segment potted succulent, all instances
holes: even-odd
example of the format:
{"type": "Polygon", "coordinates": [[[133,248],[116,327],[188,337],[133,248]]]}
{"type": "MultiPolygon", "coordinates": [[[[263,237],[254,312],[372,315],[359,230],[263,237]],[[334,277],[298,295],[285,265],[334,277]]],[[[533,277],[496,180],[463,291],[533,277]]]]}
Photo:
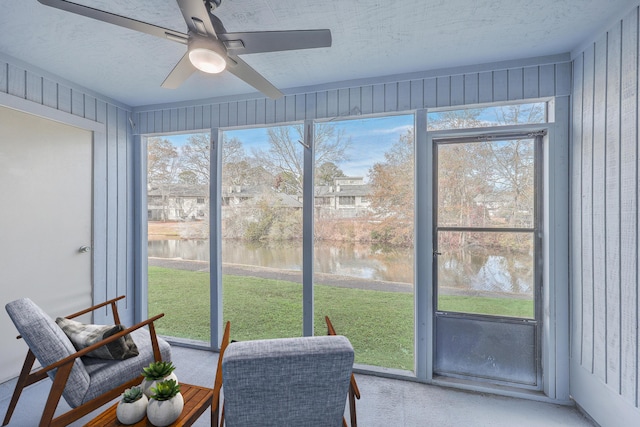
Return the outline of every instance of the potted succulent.
{"type": "Polygon", "coordinates": [[[116,410],[117,419],[123,424],[127,425],[134,424],[144,418],[147,409],[148,399],[139,386],[135,386],[125,390],[119,403],[116,410]]]}
{"type": "Polygon", "coordinates": [[[157,383],[157,384],[152,390],[151,398],[147,407],[147,417],[150,423],[157,427],[163,427],[172,424],[180,415],[184,406],[184,401],[180,391],[180,385],[174,379],[169,379],[157,383]]]}
{"type": "Polygon", "coordinates": [[[169,379],[173,379],[178,384],[178,379],[174,372],[175,368],[172,362],[157,361],[149,364],[148,367],[143,368],[142,376],[145,378],[141,385],[143,391],[146,396],[150,398],[151,396],[151,389],[156,386],[158,382],[169,379]]]}

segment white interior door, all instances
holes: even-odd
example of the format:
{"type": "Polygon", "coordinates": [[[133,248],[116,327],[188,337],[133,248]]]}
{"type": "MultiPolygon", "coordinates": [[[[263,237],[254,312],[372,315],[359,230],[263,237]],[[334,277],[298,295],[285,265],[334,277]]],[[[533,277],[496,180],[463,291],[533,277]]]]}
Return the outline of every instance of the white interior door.
{"type": "Polygon", "coordinates": [[[89,307],[92,301],[91,251],[81,252],[81,246],[91,247],[92,237],[92,132],[0,106],[0,304],[0,341],[2,345],[2,363],[0,367],[0,382],[17,376],[27,348],[22,341],[15,339],[17,333],[3,306],[8,302],[23,297],[29,297],[53,317],[75,311],[78,306],[89,307]]]}

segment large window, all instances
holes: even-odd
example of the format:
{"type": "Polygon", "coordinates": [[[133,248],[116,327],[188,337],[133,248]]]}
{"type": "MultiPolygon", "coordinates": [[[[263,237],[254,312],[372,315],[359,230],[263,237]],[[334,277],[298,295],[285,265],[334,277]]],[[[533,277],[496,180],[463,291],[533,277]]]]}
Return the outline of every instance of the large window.
{"type": "Polygon", "coordinates": [[[302,336],[302,224],[303,146],[298,141],[303,139],[302,124],[253,129],[224,131],[222,141],[222,178],[220,195],[222,199],[221,227],[223,278],[223,320],[232,322],[234,339],[241,340],[302,336]]]}
{"type": "Polygon", "coordinates": [[[413,282],[414,190],[414,115],[403,115],[323,123],[316,126],[314,141],[316,145],[315,183],[314,198],[337,198],[338,203],[316,204],[314,229],[315,334],[326,334],[324,316],[329,316],[337,332],[348,337],[354,346],[356,363],[412,370],[414,366],[414,301],[413,282]]]}
{"type": "Polygon", "coordinates": [[[210,340],[209,231],[209,199],[210,135],[206,133],[147,137],[147,159],[148,307],[149,313],[166,313],[164,317],[156,323],[158,333],[179,338],[206,342],[210,340]]]}

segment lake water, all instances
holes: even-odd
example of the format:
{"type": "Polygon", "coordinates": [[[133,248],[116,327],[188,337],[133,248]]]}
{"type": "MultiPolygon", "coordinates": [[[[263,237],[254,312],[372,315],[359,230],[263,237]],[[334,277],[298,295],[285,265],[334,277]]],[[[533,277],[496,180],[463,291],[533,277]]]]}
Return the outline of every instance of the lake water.
{"type": "MultiPolygon", "coordinates": [[[[445,253],[439,259],[439,272],[441,291],[447,293],[446,289],[469,291],[482,291],[517,294],[525,296],[533,296],[533,271],[531,254],[507,254],[496,251],[483,255],[472,254],[459,251],[445,253]]],[[[315,261],[314,272],[361,278],[370,280],[413,283],[413,249],[405,248],[385,248],[373,245],[331,243],[321,242],[316,244],[314,253],[315,261]]],[[[222,243],[222,263],[247,265],[297,271],[302,271],[302,246],[289,243],[265,245],[225,239],[222,243]]],[[[148,242],[148,256],[153,257],[192,260],[209,261],[209,242],[205,240],[153,240],[148,242]]]]}
{"type": "MultiPolygon", "coordinates": [[[[315,272],[348,276],[373,280],[413,283],[413,249],[395,248],[391,249],[359,244],[336,244],[318,243],[315,247],[315,272]]],[[[302,271],[302,246],[288,243],[266,245],[249,243],[233,240],[223,240],[222,245],[222,263],[250,265],[297,271],[302,271]]],[[[190,260],[209,261],[209,242],[205,240],[153,240],[148,242],[148,257],[175,258],[190,260]]]]}

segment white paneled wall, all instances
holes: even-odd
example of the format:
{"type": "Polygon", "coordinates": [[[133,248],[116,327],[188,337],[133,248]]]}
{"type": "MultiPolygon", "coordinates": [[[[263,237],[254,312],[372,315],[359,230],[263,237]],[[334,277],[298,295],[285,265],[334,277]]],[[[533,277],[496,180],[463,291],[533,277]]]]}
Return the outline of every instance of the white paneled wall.
{"type": "Polygon", "coordinates": [[[638,309],[639,284],[638,276],[638,113],[638,9],[636,8],[575,57],[573,71],[573,101],[571,165],[572,190],[571,209],[572,343],[571,391],[577,401],[603,426],[640,425],[638,386],[639,328],[638,309]]]}

